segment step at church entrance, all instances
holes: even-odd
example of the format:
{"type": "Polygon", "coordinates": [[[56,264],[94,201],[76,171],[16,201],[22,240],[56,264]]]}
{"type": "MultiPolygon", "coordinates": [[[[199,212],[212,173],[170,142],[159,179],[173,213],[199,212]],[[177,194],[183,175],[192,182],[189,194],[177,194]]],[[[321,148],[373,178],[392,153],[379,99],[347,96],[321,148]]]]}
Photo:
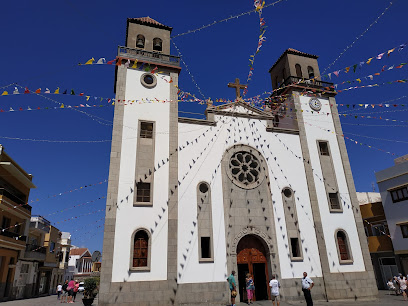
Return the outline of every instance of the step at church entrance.
{"type": "Polygon", "coordinates": [[[247,301],[247,294],[245,284],[246,273],[250,273],[253,277],[255,288],[254,301],[266,300],[270,299],[270,293],[268,289],[269,278],[268,267],[268,263],[265,248],[260,238],[254,235],[247,235],[240,240],[237,247],[238,278],[240,299],[241,302],[247,301]]]}

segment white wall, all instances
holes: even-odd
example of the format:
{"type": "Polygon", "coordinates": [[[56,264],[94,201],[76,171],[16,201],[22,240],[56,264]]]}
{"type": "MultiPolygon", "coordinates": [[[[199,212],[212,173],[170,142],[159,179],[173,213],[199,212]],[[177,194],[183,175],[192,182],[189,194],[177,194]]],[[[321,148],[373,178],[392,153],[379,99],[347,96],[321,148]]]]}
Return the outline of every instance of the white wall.
{"type": "MultiPolygon", "coordinates": [[[[161,207],[166,207],[168,196],[168,163],[154,174],[153,201],[153,207],[133,207],[133,194],[129,191],[134,188],[138,127],[138,119],[155,121],[156,134],[155,139],[155,165],[163,159],[167,159],[169,155],[169,140],[168,136],[169,126],[169,103],[136,103],[132,105],[126,105],[124,111],[121,159],[119,179],[117,219],[116,218],[115,241],[113,259],[112,282],[158,280],[167,280],[167,210],[160,221],[161,230],[156,230],[152,236],[151,259],[151,272],[129,272],[130,265],[133,249],[133,244],[131,237],[134,231],[139,228],[149,229],[153,227],[159,213],[163,214],[161,207]]],[[[170,100],[170,84],[163,79],[170,81],[170,77],[166,75],[161,78],[157,76],[157,86],[153,89],[148,89],[141,85],[140,77],[145,72],[128,68],[127,72],[125,96],[126,100],[156,99],[165,100],[170,100]]]]}
{"type": "MultiPolygon", "coordinates": [[[[218,282],[225,281],[226,267],[226,250],[221,167],[212,181],[212,175],[219,164],[226,149],[232,146],[235,138],[240,143],[255,147],[258,143],[250,133],[256,129],[270,145],[270,149],[265,148],[259,150],[265,157],[269,157],[268,163],[272,194],[272,198],[276,203],[274,212],[280,262],[281,266],[281,278],[301,277],[303,272],[307,271],[311,277],[318,277],[322,275],[316,238],[314,231],[306,179],[302,160],[298,159],[295,155],[302,156],[298,135],[280,134],[266,132],[265,128],[266,122],[262,121],[243,118],[238,118],[236,122],[232,122],[232,117],[224,117],[225,124],[220,123],[220,116],[214,116],[218,124],[203,137],[202,133],[210,128],[206,126],[189,124],[179,124],[179,145],[186,144],[186,140],[190,142],[201,135],[198,143],[188,146],[179,153],[179,179],[182,183],[179,188],[178,270],[181,274],[180,283],[218,282]],[[196,199],[196,186],[201,181],[208,181],[211,186],[214,245],[214,263],[199,263],[197,233],[191,222],[196,221],[197,210],[196,199]],[[282,233],[286,234],[286,230],[281,192],[283,187],[289,186],[289,182],[299,200],[296,201],[301,237],[304,241],[302,245],[305,260],[301,262],[293,262],[291,268],[285,247],[288,241],[283,239],[282,233]],[[209,147],[197,161],[197,157],[210,142],[209,147]],[[248,125],[253,122],[257,125],[253,129],[248,125]],[[193,164],[193,158],[196,162],[190,171],[189,165],[193,164]],[[294,153],[290,153],[283,144],[289,147],[294,153]],[[180,263],[185,263],[184,269],[180,269],[180,263]],[[271,152],[277,157],[277,162],[273,158],[271,152]],[[186,179],[182,181],[183,176],[188,172],[186,179]],[[274,177],[279,178],[276,184],[274,177]],[[241,132],[238,131],[238,121],[241,132]],[[188,255],[185,261],[183,255],[188,255]],[[190,233],[194,229],[194,236],[190,233]],[[237,130],[234,135],[234,126],[237,130]],[[231,129],[231,134],[226,130],[231,129]],[[213,137],[214,143],[210,141],[213,137]]],[[[243,111],[241,108],[234,111],[243,111]]]]}
{"type": "Polygon", "coordinates": [[[323,235],[326,243],[328,258],[331,272],[344,272],[365,271],[365,267],[362,254],[348,190],[338,144],[332,119],[330,107],[328,99],[318,98],[322,103],[322,108],[320,113],[315,112],[311,113],[308,104],[310,97],[300,96],[301,106],[305,123],[306,133],[312,167],[314,170],[314,178],[321,217],[322,224],[324,231],[323,235]],[[335,173],[338,185],[341,202],[343,209],[343,213],[330,213],[328,201],[324,184],[319,155],[317,144],[317,140],[328,140],[332,156],[335,173]],[[344,229],[348,235],[354,263],[340,266],[335,238],[335,233],[336,229],[344,229]]]}

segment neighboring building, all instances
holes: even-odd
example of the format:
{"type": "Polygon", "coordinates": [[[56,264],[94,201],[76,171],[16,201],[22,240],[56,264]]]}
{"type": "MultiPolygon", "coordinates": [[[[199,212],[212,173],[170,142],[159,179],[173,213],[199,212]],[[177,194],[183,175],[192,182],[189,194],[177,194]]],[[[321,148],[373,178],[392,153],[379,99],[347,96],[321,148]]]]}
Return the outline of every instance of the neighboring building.
{"type": "MultiPolygon", "coordinates": [[[[90,251],[86,248],[71,248],[70,252],[70,256],[68,264],[68,271],[70,276],[71,274],[74,279],[82,280],[87,277],[90,277],[92,272],[92,259],[90,251]]],[[[70,279],[67,276],[66,279],[70,279]]]]}
{"type": "Polygon", "coordinates": [[[70,255],[71,241],[71,234],[68,232],[62,232],[60,241],[60,245],[59,264],[59,269],[64,270],[64,274],[62,281],[66,279],[70,279],[74,276],[68,272],[68,263],[70,255]]]}
{"type": "Polygon", "coordinates": [[[228,303],[230,295],[226,279],[232,270],[236,270],[239,291],[237,301],[245,301],[245,273],[254,274],[256,300],[270,299],[269,278],[276,273],[282,286],[281,293],[284,300],[303,300],[300,283],[304,270],[314,280],[313,297],[317,299],[375,298],[378,292],[370,256],[336,104],[334,85],[320,80],[317,56],[290,49],[284,52],[269,71],[274,90],[266,111],[251,106],[240,98],[239,88],[245,86],[236,82],[228,85],[236,88],[237,101],[217,106],[207,100],[206,120],[178,117],[179,58],[170,55],[170,33],[172,29],[148,17],[127,19],[126,47],[119,47],[115,75],[115,90],[116,94],[106,211],[99,305],[192,304],[219,305],[228,303]],[[134,101],[158,101],[167,103],[131,103],[134,101]]]}
{"type": "Polygon", "coordinates": [[[64,270],[60,268],[59,263],[60,255],[59,257],[61,233],[56,227],[50,225],[50,231],[45,235],[44,246],[46,249],[46,257],[43,266],[39,267],[40,280],[39,291],[39,295],[48,294],[54,294],[56,291],[56,287],[58,283],[62,282],[64,275],[64,270]]]}
{"type": "Polygon", "coordinates": [[[375,173],[386,217],[397,261],[401,272],[408,275],[408,154],[394,160],[395,165],[391,167],[375,173]]]}
{"type": "Polygon", "coordinates": [[[23,254],[26,248],[26,240],[29,233],[29,229],[31,214],[31,206],[27,204],[31,188],[37,188],[32,182],[32,175],[26,172],[5,152],[4,147],[0,144],[0,220],[1,224],[0,239],[0,301],[2,301],[15,298],[20,280],[15,279],[16,267],[20,254],[23,254]]]}
{"type": "Polygon", "coordinates": [[[397,268],[392,241],[390,235],[386,218],[381,200],[380,193],[372,192],[358,192],[357,195],[364,224],[365,231],[367,236],[369,249],[377,281],[378,289],[388,289],[387,284],[388,280],[394,276],[398,275],[398,266],[397,268]]]}
{"type": "Polygon", "coordinates": [[[24,253],[22,253],[17,263],[15,276],[17,280],[16,289],[16,299],[35,297],[39,295],[39,267],[43,266],[46,258],[46,247],[44,247],[45,236],[50,232],[50,222],[42,216],[32,216],[30,222],[29,233],[26,248],[24,253]]]}

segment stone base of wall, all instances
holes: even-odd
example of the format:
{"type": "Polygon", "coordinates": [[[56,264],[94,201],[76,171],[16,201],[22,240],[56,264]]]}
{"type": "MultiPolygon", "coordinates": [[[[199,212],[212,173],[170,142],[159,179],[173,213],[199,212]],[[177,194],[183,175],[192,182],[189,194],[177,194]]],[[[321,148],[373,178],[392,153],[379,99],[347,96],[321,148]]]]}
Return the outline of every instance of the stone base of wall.
{"type": "Polygon", "coordinates": [[[205,305],[224,305],[228,304],[230,297],[229,288],[227,282],[204,283],[190,284],[181,284],[175,285],[174,282],[166,281],[149,281],[144,282],[130,282],[112,283],[108,286],[101,285],[98,300],[98,306],[124,304],[139,306],[180,305],[187,306],[200,304],[205,305]]]}
{"type": "Polygon", "coordinates": [[[326,287],[327,296],[329,300],[346,299],[352,299],[356,300],[361,299],[374,299],[378,296],[378,291],[375,276],[373,270],[368,272],[360,272],[338,273],[331,273],[325,277],[326,287]]]}
{"type": "MultiPolygon", "coordinates": [[[[127,282],[104,284],[101,285],[98,302],[100,306],[118,304],[123,305],[148,306],[171,305],[177,305],[190,306],[199,304],[204,305],[227,305],[230,301],[230,291],[227,282],[204,283],[190,284],[181,284],[175,285],[173,281],[168,281],[127,282]]],[[[328,300],[351,299],[355,300],[362,299],[376,299],[378,292],[375,277],[373,272],[355,272],[353,273],[331,273],[325,277],[326,288],[322,277],[318,278],[312,278],[315,284],[312,290],[312,296],[314,300],[326,300],[326,292],[328,300]]],[[[286,279],[280,280],[281,286],[280,292],[282,300],[287,301],[301,301],[305,299],[301,287],[301,278],[297,279],[286,279]]]]}

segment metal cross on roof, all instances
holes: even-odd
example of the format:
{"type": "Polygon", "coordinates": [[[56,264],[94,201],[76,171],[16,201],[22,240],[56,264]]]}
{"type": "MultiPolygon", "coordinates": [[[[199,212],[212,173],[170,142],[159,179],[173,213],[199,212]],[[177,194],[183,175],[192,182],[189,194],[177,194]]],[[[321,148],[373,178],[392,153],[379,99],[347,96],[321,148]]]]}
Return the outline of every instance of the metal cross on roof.
{"type": "Polygon", "coordinates": [[[241,89],[245,89],[246,87],[246,85],[242,84],[240,84],[240,82],[238,78],[236,78],[235,81],[235,83],[228,83],[228,87],[233,88],[235,88],[236,92],[236,99],[241,98],[240,88],[241,89]]]}

